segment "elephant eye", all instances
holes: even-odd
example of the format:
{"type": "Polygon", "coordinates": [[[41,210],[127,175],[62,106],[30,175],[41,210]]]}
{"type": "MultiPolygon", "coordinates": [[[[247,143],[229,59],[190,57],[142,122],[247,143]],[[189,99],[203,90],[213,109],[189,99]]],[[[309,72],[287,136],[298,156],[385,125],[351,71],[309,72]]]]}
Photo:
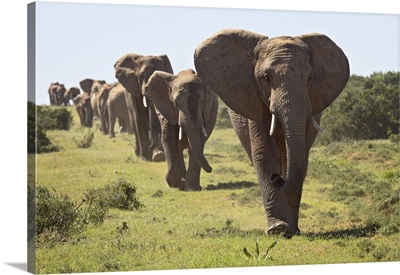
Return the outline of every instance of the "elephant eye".
{"type": "Polygon", "coordinates": [[[264,76],[265,81],[269,83],[271,81],[269,76],[266,72],[263,76],[264,76]]]}
{"type": "Polygon", "coordinates": [[[312,78],[311,74],[308,78],[308,82],[311,82],[312,78]]]}

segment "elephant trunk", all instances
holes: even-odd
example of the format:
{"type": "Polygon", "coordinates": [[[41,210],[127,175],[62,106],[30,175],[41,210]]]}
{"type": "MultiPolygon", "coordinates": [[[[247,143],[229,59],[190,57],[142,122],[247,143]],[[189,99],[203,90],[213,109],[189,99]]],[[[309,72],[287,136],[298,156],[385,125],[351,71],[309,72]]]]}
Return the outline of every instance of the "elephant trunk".
{"type": "Polygon", "coordinates": [[[287,165],[285,175],[286,181],[281,181],[281,187],[280,189],[287,202],[290,217],[290,221],[292,228],[296,233],[299,232],[298,225],[298,215],[302,193],[303,182],[307,173],[308,159],[308,155],[306,139],[306,125],[310,115],[309,101],[300,98],[284,100],[289,104],[278,110],[279,116],[283,128],[285,140],[287,165]],[[297,108],[289,102],[297,102],[299,107],[297,108]]]}
{"type": "Polygon", "coordinates": [[[209,164],[204,155],[204,145],[207,138],[205,134],[203,123],[198,127],[187,121],[181,121],[180,125],[185,132],[187,137],[190,149],[197,162],[200,166],[202,168],[208,173],[212,172],[212,168],[209,164]]]}

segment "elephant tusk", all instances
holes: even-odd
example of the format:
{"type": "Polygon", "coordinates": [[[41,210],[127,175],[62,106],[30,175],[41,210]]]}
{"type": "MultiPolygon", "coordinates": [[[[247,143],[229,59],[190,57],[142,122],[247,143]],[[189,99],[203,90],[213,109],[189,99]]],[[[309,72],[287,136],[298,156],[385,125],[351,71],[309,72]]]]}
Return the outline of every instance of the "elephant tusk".
{"type": "Polygon", "coordinates": [[[144,107],[148,108],[147,107],[147,103],[146,98],[147,97],[143,96],[143,103],[144,107]]]}
{"type": "Polygon", "coordinates": [[[311,116],[311,120],[312,124],[316,130],[317,130],[322,133],[324,130],[318,123],[312,115],[311,116]]]}
{"type": "Polygon", "coordinates": [[[272,114],[271,124],[270,131],[270,136],[272,136],[275,130],[276,124],[276,118],[274,114],[272,114]]]}
{"type": "Polygon", "coordinates": [[[204,125],[202,125],[201,130],[203,135],[207,138],[208,136],[205,128],[204,125]]]}
{"type": "Polygon", "coordinates": [[[179,130],[179,134],[178,137],[179,135],[179,140],[182,140],[182,128],[180,125],[179,130]]]}

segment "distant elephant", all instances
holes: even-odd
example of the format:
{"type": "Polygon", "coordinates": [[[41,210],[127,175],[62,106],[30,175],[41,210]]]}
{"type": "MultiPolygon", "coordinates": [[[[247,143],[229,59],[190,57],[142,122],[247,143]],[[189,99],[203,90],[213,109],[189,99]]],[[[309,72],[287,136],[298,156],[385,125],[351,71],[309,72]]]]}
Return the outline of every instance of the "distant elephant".
{"type": "Polygon", "coordinates": [[[73,101],[79,117],[81,126],[84,127],[91,128],[93,125],[93,112],[91,104],[91,99],[90,95],[85,92],[83,92],[74,98],[73,101]]]}
{"type": "Polygon", "coordinates": [[[193,70],[189,69],[174,75],[169,73],[158,71],[154,72],[148,82],[145,89],[145,94],[153,103],[156,109],[161,125],[161,139],[168,165],[168,171],[166,176],[166,180],[169,186],[183,190],[188,190],[197,191],[201,190],[200,181],[200,171],[202,167],[208,173],[212,171],[211,167],[204,156],[204,149],[205,143],[210,136],[215,125],[218,109],[218,102],[217,97],[210,88],[205,85],[193,70]],[[188,148],[188,168],[186,171],[184,160],[183,151],[188,148]]]}
{"type": "Polygon", "coordinates": [[[110,138],[115,137],[115,131],[114,131],[116,119],[118,118],[121,133],[122,132],[127,132],[130,134],[134,133],[129,121],[129,117],[128,110],[125,97],[126,90],[120,83],[117,84],[109,87],[100,92],[99,105],[102,128],[104,134],[109,134],[110,138]]]}
{"type": "Polygon", "coordinates": [[[76,96],[80,94],[80,89],[77,87],[69,87],[71,88],[67,89],[64,95],[65,105],[70,105],[70,101],[74,101],[73,100],[76,96]]]}
{"type": "Polygon", "coordinates": [[[80,85],[81,89],[89,95],[90,95],[91,99],[91,103],[93,112],[93,119],[97,120],[98,119],[100,118],[99,112],[98,101],[98,96],[100,91],[103,87],[109,85],[103,80],[95,80],[88,78],[85,79],[81,81],[80,80],[80,85]]]}
{"type": "Polygon", "coordinates": [[[152,102],[144,96],[144,88],[149,78],[155,70],[164,71],[169,73],[173,73],[169,59],[166,55],[154,56],[145,56],[133,53],[128,53],[119,58],[114,65],[115,71],[115,75],[118,80],[128,91],[126,100],[129,112],[130,122],[138,137],[139,144],[139,148],[135,148],[135,152],[138,157],[147,161],[165,161],[165,156],[161,143],[161,132],[160,123],[158,119],[152,102]]]}
{"type": "Polygon", "coordinates": [[[50,105],[55,106],[56,106],[60,105],[64,103],[64,96],[66,89],[64,85],[65,84],[61,84],[58,82],[53,82],[55,83],[51,83],[49,88],[48,90],[50,102],[50,105]]]}
{"type": "Polygon", "coordinates": [[[283,233],[288,236],[301,233],[298,224],[300,203],[303,183],[307,172],[309,151],[318,133],[317,129],[322,130],[318,123],[321,117],[321,113],[343,90],[349,78],[349,63],[343,51],[327,36],[315,33],[292,37],[287,36],[272,38],[245,30],[227,29],[213,35],[198,46],[194,54],[195,67],[201,79],[217,93],[230,109],[231,120],[237,135],[255,168],[257,174],[267,218],[268,233],[273,234],[283,233]]]}

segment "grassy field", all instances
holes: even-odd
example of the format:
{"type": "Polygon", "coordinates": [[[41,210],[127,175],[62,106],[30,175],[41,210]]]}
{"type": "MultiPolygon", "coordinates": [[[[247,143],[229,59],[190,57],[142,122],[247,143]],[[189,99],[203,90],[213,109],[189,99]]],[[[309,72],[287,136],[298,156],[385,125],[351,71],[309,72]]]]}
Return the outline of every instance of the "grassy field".
{"type": "Polygon", "coordinates": [[[131,211],[111,209],[102,223],[89,225],[82,231],[58,242],[41,242],[37,249],[37,273],[56,273],[205,268],[338,263],[356,263],[400,260],[398,217],[392,210],[393,206],[399,208],[399,147],[387,141],[364,141],[349,143],[335,143],[325,147],[314,147],[311,152],[308,175],[305,182],[299,223],[303,234],[289,239],[265,234],[266,220],[254,170],[250,164],[232,129],[215,129],[207,144],[205,154],[214,171],[209,174],[201,172],[202,192],[184,192],[169,188],[165,181],[166,163],[143,162],[135,158],[133,150],[133,136],[122,134],[112,140],[95,129],[93,143],[90,148],[82,149],[77,147],[74,141],[80,139],[87,130],[78,126],[77,115],[73,107],[69,107],[74,116],[74,126],[68,131],[48,131],[47,135],[54,144],[60,147],[60,152],[37,155],[37,178],[39,184],[68,196],[78,205],[88,189],[103,187],[111,182],[123,179],[135,185],[137,189],[137,196],[144,207],[131,211]],[[270,246],[276,242],[275,246],[270,249],[266,258],[262,257],[270,246]],[[244,248],[253,256],[245,256],[244,248]],[[260,253],[259,258],[256,249],[257,243],[260,253]]]}

